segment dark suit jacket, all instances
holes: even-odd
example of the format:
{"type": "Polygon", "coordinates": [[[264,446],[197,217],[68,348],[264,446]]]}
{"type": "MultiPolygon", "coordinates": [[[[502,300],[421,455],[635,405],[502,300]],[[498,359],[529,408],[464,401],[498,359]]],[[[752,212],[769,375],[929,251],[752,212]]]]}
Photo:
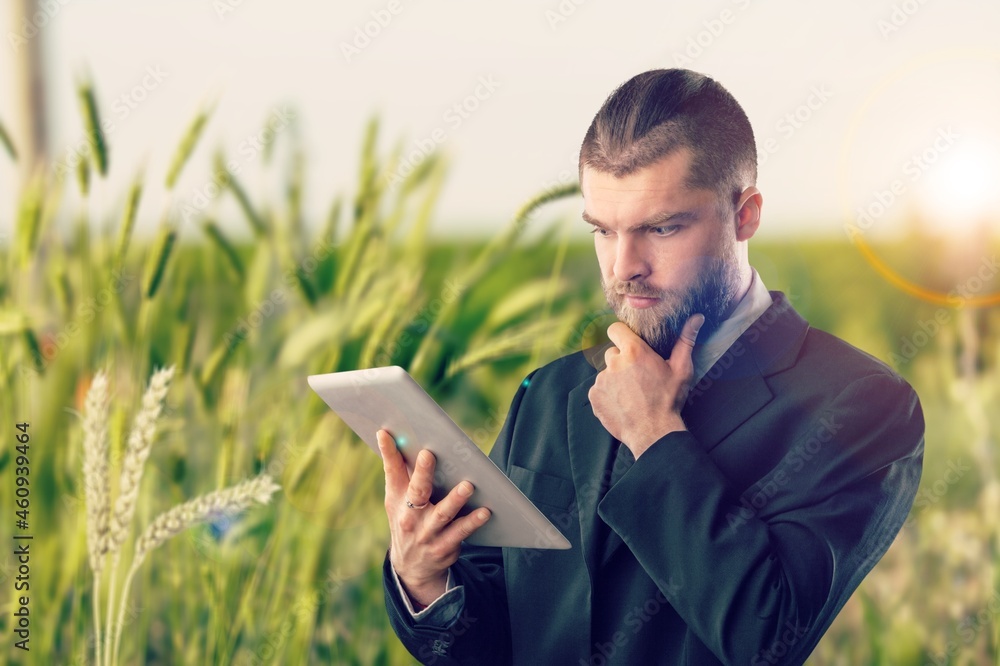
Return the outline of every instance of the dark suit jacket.
{"type": "Polygon", "coordinates": [[[824,332],[809,327],[780,292],[771,292],[774,303],[738,340],[693,389],[681,414],[689,430],[671,433],[654,443],[617,483],[608,488],[607,455],[616,443],[594,415],[587,396],[598,372],[582,352],[563,357],[533,372],[517,393],[490,457],[572,542],[571,550],[507,549],[465,546],[452,572],[461,586],[462,613],[442,624],[432,616],[415,623],[404,607],[386,567],[386,601],[391,624],[408,650],[426,664],[604,665],[609,664],[797,664],[803,662],[858,584],[889,547],[911,507],[921,473],[924,423],[917,396],[908,384],[881,361],[824,332]],[[599,520],[611,527],[610,544],[601,548],[599,520]]]}

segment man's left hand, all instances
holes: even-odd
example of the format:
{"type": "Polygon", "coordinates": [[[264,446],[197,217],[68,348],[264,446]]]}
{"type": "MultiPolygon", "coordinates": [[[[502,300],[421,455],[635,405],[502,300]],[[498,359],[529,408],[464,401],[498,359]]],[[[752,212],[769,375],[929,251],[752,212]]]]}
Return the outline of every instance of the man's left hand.
{"type": "Polygon", "coordinates": [[[611,435],[626,445],[637,459],[652,444],[670,432],[687,429],[679,415],[687,397],[694,374],[692,352],[697,334],[704,321],[704,315],[695,314],[687,320],[669,358],[665,360],[649,346],[624,323],[616,322],[609,327],[608,335],[614,346],[605,352],[606,368],[600,372],[588,395],[594,413],[611,435]]]}

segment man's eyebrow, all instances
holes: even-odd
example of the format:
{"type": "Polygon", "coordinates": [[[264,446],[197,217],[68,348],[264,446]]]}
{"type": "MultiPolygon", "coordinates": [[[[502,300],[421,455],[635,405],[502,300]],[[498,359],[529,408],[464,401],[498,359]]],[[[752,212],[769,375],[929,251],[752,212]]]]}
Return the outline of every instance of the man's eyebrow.
{"type": "MultiPolygon", "coordinates": [[[[637,230],[663,226],[671,223],[695,221],[698,217],[697,212],[692,210],[674,212],[666,212],[655,215],[630,228],[630,230],[637,230]]],[[[596,227],[606,229],[606,225],[590,215],[584,210],[582,214],[582,219],[586,222],[596,227]]]]}

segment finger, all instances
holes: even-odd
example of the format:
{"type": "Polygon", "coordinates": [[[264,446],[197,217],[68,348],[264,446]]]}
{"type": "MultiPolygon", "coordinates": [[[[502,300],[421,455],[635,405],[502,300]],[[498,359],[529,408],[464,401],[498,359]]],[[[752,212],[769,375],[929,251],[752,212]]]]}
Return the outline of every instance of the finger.
{"type": "Polygon", "coordinates": [[[456,547],[460,546],[461,542],[467,539],[480,528],[487,523],[491,516],[490,510],[486,508],[480,508],[459,519],[453,521],[442,534],[442,538],[446,546],[452,546],[456,547]]]}
{"type": "Polygon", "coordinates": [[[376,434],[380,454],[382,458],[386,481],[386,493],[398,496],[406,491],[409,481],[409,476],[403,458],[396,446],[395,441],[388,431],[380,428],[376,434]]]}
{"type": "Polygon", "coordinates": [[[473,485],[468,481],[462,481],[453,488],[441,501],[436,504],[432,514],[434,523],[438,529],[443,529],[454,520],[463,506],[467,503],[474,491],[473,485]]]}
{"type": "Polygon", "coordinates": [[[418,452],[414,470],[411,476],[405,497],[413,504],[417,506],[423,505],[430,501],[433,488],[433,479],[435,460],[433,453],[426,449],[418,452]]]}
{"type": "Polygon", "coordinates": [[[676,370],[687,370],[693,368],[692,355],[694,345],[699,331],[704,322],[704,316],[701,313],[690,316],[682,328],[681,335],[673,347],[669,361],[672,367],[676,370]]]}
{"type": "Polygon", "coordinates": [[[619,350],[624,351],[629,347],[636,345],[638,343],[644,344],[641,338],[637,335],[625,324],[621,322],[614,322],[607,330],[607,335],[611,341],[619,350]]]}
{"type": "Polygon", "coordinates": [[[616,346],[610,346],[604,353],[604,363],[605,367],[609,367],[615,357],[619,356],[621,352],[616,346]]]}

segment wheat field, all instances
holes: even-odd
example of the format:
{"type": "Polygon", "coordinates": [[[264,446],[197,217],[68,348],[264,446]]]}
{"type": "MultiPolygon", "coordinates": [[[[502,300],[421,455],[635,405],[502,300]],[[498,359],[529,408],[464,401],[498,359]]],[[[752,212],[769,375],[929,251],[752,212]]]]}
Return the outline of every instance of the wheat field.
{"type": "MultiPolygon", "coordinates": [[[[143,561],[125,586],[119,664],[413,664],[388,627],[381,588],[381,564],[388,542],[379,460],[307,389],[306,375],[396,363],[408,369],[484,450],[490,450],[517,384],[534,367],[598,341],[608,318],[591,246],[568,240],[567,220],[549,215],[547,202],[579,195],[575,183],[544,191],[519,208],[512,202],[510,220],[484,242],[448,242],[428,232],[449,166],[439,154],[424,160],[395,188],[384,177],[397,171],[399,148],[383,149],[376,118],[365,129],[354,192],[330,196],[330,212],[324,220],[306,220],[301,210],[304,159],[292,142],[287,164],[274,159],[270,173],[285,194],[280,200],[256,198],[233,175],[220,184],[218,196],[235,202],[243,218],[222,225],[210,207],[187,214],[180,203],[165,211],[153,239],[133,233],[148,176],[140,172],[121,206],[92,219],[85,204],[71,211],[61,200],[68,187],[84,194],[115,164],[98,131],[100,111],[84,83],[83,123],[94,139],[86,159],[72,170],[37,172],[14,207],[16,235],[0,241],[0,369],[5,444],[0,449],[4,545],[30,532],[30,653],[15,648],[17,561],[0,555],[0,634],[7,639],[2,659],[18,664],[97,664],[94,553],[87,532],[114,533],[116,517],[92,513],[98,487],[133,504],[121,517],[134,536],[150,525],[146,540],[121,540],[123,554],[143,561]],[[268,503],[237,514],[204,512],[182,533],[156,518],[188,501],[265,474],[281,487],[268,503]],[[150,376],[168,365],[175,368],[139,478],[128,481],[131,426],[150,376]],[[14,489],[23,468],[30,468],[28,528],[14,527],[14,489]],[[106,435],[106,470],[87,456],[87,438],[100,429],[106,435]],[[98,424],[84,427],[94,384],[108,397],[98,424]],[[27,431],[30,447],[22,461],[16,434],[27,431]]],[[[904,295],[879,276],[846,239],[753,242],[750,257],[770,289],[782,289],[808,320],[889,362],[916,387],[928,422],[924,474],[912,515],[889,553],[856,593],[810,659],[813,664],[1000,664],[1000,488],[996,456],[1000,419],[1000,316],[996,308],[946,307],[904,295]]],[[[999,245],[990,237],[949,254],[917,234],[877,249],[900,272],[945,291],[999,245]]],[[[166,172],[170,190],[191,159],[226,160],[198,142],[212,111],[207,107],[194,118],[166,172]]],[[[995,275],[980,293],[1000,291],[995,275]]]]}

